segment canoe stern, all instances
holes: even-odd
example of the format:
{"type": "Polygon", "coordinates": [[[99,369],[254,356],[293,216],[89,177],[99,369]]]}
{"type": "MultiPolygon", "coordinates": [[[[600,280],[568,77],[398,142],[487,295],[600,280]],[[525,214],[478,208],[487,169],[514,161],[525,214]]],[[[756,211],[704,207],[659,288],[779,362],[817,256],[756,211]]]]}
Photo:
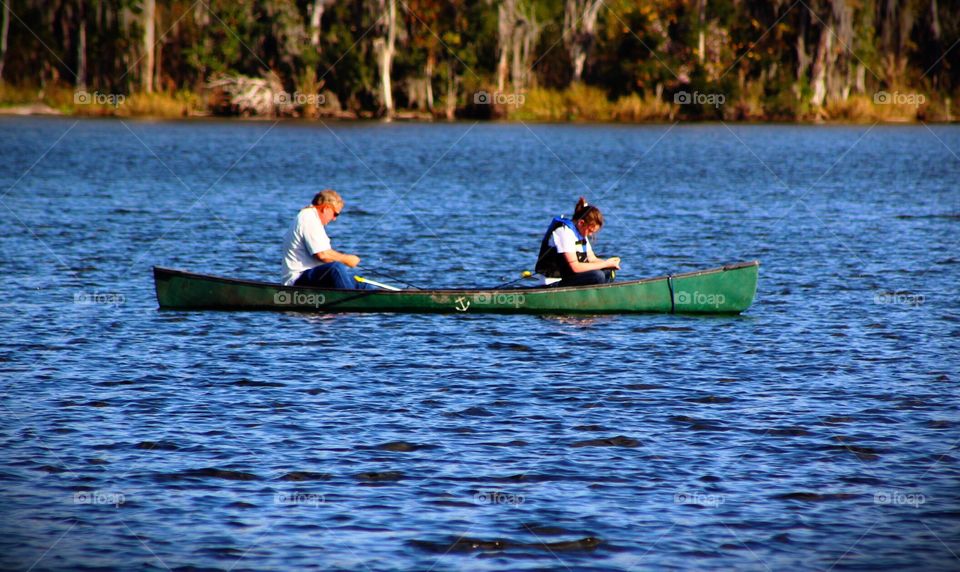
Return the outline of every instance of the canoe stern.
{"type": "Polygon", "coordinates": [[[671,282],[674,306],[673,313],[695,314],[740,313],[748,309],[752,304],[757,290],[759,261],[724,266],[721,271],[708,271],[683,274],[671,277],[671,282]]]}

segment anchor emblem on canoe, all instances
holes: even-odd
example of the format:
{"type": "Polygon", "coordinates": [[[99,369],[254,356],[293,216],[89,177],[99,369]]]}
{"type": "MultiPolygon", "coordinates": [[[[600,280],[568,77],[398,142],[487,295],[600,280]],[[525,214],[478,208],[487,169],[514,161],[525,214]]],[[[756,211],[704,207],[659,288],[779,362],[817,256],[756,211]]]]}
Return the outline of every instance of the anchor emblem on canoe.
{"type": "Polygon", "coordinates": [[[470,301],[463,297],[456,298],[456,303],[455,307],[457,310],[462,312],[467,310],[470,305],[470,301]]]}

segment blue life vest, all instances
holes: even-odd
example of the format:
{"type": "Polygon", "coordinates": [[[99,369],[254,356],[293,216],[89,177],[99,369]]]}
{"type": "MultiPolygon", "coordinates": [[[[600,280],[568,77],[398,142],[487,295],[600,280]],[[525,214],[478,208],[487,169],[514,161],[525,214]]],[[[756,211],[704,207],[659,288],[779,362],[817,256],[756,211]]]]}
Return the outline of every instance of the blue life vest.
{"type": "Polygon", "coordinates": [[[541,242],[537,263],[535,268],[536,272],[546,277],[555,278],[564,278],[574,274],[564,254],[557,251],[556,247],[549,244],[553,232],[561,226],[565,226],[572,230],[577,239],[575,243],[577,247],[576,255],[579,262],[587,262],[587,242],[578,229],[574,221],[564,217],[554,217],[541,242]]]}

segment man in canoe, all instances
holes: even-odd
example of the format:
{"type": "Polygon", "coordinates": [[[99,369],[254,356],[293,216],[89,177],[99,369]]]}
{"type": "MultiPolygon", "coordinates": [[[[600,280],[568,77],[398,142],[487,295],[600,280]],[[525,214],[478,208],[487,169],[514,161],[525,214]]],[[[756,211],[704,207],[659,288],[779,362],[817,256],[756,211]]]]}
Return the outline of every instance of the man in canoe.
{"type": "Polygon", "coordinates": [[[357,281],[354,274],[348,269],[357,267],[361,261],[358,256],[339,252],[333,249],[324,227],[337,219],[344,207],[344,201],[336,191],[327,189],[316,194],[311,205],[300,210],[295,221],[286,233],[282,280],[284,285],[311,286],[346,289],[376,289],[368,284],[357,281]]]}
{"type": "Polygon", "coordinates": [[[554,218],[542,240],[536,268],[537,273],[545,277],[551,286],[575,286],[607,283],[614,281],[614,271],[620,269],[620,257],[614,257],[602,260],[594,254],[589,238],[600,230],[604,223],[603,215],[597,207],[588,204],[584,197],[580,197],[572,218],[560,217],[554,218]]]}

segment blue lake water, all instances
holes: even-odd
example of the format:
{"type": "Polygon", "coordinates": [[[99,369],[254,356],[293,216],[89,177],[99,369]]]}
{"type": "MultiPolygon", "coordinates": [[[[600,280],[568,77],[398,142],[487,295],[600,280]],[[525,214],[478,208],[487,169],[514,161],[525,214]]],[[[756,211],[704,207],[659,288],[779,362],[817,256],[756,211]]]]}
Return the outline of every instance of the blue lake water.
{"type": "Polygon", "coordinates": [[[0,120],[0,567],[7,569],[341,569],[362,570],[679,569],[796,570],[957,569],[960,550],[960,343],[960,127],[940,126],[377,124],[140,121],[4,118],[0,120]],[[594,245],[598,253],[623,257],[622,280],[760,259],[760,280],[756,304],[742,316],[717,318],[652,315],[566,318],[474,315],[326,315],[157,311],[150,268],[153,264],[250,279],[279,279],[282,235],[300,207],[324,186],[338,189],[347,201],[343,215],[327,229],[337,249],[360,254],[365,265],[415,285],[452,287],[496,285],[531,267],[543,228],[582,194],[603,209],[607,223],[594,245]]]}

